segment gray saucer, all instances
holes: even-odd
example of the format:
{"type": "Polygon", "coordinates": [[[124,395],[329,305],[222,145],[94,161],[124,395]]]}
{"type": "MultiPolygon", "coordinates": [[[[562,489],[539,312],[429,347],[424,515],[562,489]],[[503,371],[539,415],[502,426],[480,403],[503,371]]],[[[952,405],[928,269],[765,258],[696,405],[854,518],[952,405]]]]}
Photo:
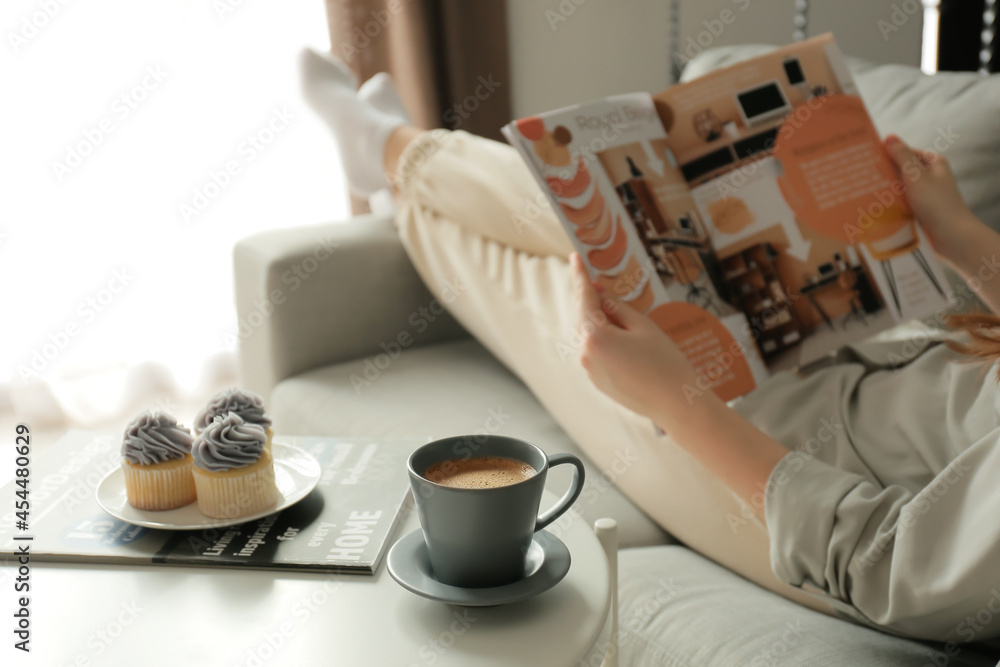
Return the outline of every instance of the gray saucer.
{"type": "Polygon", "coordinates": [[[492,606],[506,604],[528,599],[553,587],[568,573],[571,562],[569,550],[561,540],[544,530],[536,533],[528,550],[524,577],[516,582],[501,586],[486,588],[463,588],[440,583],[434,577],[421,530],[416,530],[397,541],[390,550],[387,557],[387,566],[390,576],[404,588],[417,595],[444,603],[466,606],[492,606]]]}

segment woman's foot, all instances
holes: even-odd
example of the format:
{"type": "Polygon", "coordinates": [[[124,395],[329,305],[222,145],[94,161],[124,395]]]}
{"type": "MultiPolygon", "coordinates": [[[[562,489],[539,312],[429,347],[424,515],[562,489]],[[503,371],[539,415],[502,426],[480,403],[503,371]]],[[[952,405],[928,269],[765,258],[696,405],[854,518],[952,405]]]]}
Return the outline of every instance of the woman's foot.
{"type": "Polygon", "coordinates": [[[392,76],[386,72],[379,72],[362,84],[358,91],[358,96],[369,103],[381,112],[398,119],[409,126],[412,122],[402,100],[392,76]]]}
{"type": "MultiPolygon", "coordinates": [[[[353,190],[364,197],[388,186],[382,167],[385,142],[395,128],[406,123],[406,119],[379,109],[371,102],[362,98],[356,88],[356,79],[346,65],[331,55],[306,48],[300,56],[300,72],[303,95],[311,107],[330,127],[336,138],[347,178],[353,190]]],[[[390,97],[383,81],[370,87],[380,100],[390,97]]]]}
{"type": "MultiPolygon", "coordinates": [[[[380,111],[400,120],[403,124],[410,125],[411,121],[391,75],[385,72],[379,72],[369,79],[358,89],[358,96],[369,103],[380,111]]],[[[371,212],[378,215],[391,215],[395,213],[395,205],[391,189],[387,187],[369,195],[368,202],[371,212]]]]}

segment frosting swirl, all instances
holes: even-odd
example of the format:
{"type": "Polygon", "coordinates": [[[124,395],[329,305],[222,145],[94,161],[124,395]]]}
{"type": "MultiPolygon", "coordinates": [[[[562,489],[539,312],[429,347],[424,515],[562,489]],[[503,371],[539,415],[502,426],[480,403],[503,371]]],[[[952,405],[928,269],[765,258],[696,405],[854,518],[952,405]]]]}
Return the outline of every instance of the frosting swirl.
{"type": "Polygon", "coordinates": [[[238,414],[244,421],[262,426],[265,430],[271,426],[272,420],[266,415],[263,400],[259,395],[232,386],[213,396],[205,407],[195,417],[194,427],[196,434],[205,429],[218,417],[224,417],[231,412],[238,414]]]}
{"type": "Polygon", "coordinates": [[[134,465],[151,465],[181,458],[190,453],[193,439],[188,429],[178,424],[175,418],[162,411],[146,411],[130,421],[124,430],[121,454],[124,459],[134,465]]]}
{"type": "Polygon", "coordinates": [[[264,428],[258,424],[248,422],[235,412],[230,412],[225,416],[219,416],[195,438],[191,451],[195,463],[198,467],[211,472],[220,472],[249,465],[259,460],[267,440],[264,428]]]}

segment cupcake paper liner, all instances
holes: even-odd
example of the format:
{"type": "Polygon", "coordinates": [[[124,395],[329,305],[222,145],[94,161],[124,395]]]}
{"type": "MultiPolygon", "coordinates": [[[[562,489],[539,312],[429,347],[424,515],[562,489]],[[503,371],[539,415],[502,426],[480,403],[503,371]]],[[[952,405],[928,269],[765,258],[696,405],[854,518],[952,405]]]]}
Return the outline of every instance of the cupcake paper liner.
{"type": "Polygon", "coordinates": [[[261,460],[246,467],[245,471],[233,470],[218,474],[196,468],[194,476],[198,499],[199,510],[207,516],[215,518],[231,519],[258,513],[272,507],[277,500],[273,462],[269,454],[265,452],[261,460]]]}
{"type": "Polygon", "coordinates": [[[126,492],[129,504],[138,509],[156,511],[175,509],[185,506],[196,500],[196,489],[192,471],[193,465],[189,455],[186,461],[178,465],[175,461],[147,466],[123,464],[126,492]]]}

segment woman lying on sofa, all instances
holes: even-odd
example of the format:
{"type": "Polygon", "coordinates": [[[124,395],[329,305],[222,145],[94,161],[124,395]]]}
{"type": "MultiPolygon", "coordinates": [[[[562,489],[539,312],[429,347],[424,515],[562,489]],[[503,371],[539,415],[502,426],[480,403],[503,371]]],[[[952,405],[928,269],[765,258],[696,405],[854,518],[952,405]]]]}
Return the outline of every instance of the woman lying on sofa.
{"type": "MultiPolygon", "coordinates": [[[[459,132],[411,128],[389,77],[380,74],[358,90],[346,66],[327,55],[305,52],[301,63],[306,97],[335,133],[351,187],[362,195],[393,186],[399,234],[414,265],[433,293],[451,290],[450,310],[489,350],[517,374],[597,465],[605,470],[626,447],[639,458],[615,483],[647,514],[688,546],[767,588],[809,606],[913,638],[968,641],[1000,636],[1000,622],[986,623],[1000,612],[1000,317],[988,314],[952,318],[958,331],[920,334],[908,341],[871,341],[844,349],[821,368],[779,373],[730,407],[709,391],[690,400],[682,388],[698,386],[696,374],[676,345],[647,318],[592,285],[557,218],[546,208],[527,226],[522,213],[543,199],[534,180],[512,147],[459,132]]],[[[946,160],[890,137],[885,146],[897,165],[914,164],[920,169],[900,169],[907,199],[938,254],[962,276],[994,312],[1000,312],[999,235],[976,218],[964,204],[946,160]]]]}

